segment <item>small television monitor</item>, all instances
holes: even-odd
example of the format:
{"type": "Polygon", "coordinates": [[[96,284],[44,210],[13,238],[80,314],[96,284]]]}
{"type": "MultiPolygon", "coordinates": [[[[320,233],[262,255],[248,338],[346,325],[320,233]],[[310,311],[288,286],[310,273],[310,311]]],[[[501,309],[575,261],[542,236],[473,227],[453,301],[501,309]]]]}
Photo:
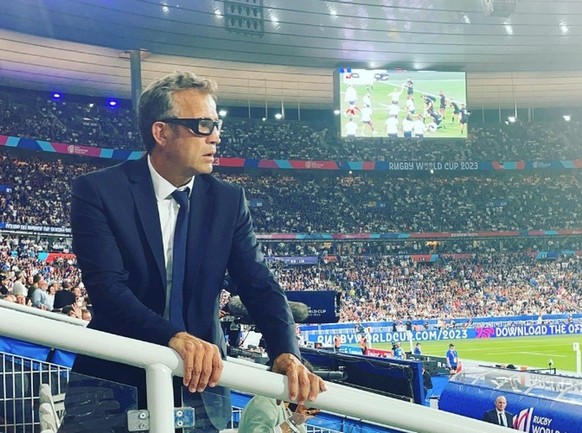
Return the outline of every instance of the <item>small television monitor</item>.
{"type": "Polygon", "coordinates": [[[335,101],[339,111],[341,137],[446,138],[466,138],[470,114],[466,99],[466,74],[462,72],[416,71],[373,69],[364,69],[341,67],[336,72],[335,101]]]}

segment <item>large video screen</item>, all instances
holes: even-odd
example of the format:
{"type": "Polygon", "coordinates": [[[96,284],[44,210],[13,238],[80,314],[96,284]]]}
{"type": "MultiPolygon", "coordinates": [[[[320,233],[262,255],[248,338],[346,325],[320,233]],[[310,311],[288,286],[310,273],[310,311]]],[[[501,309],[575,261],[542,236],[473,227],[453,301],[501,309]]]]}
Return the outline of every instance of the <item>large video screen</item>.
{"type": "Polygon", "coordinates": [[[337,75],[336,102],[339,102],[341,137],[386,137],[435,138],[466,138],[470,114],[466,101],[466,78],[464,72],[413,71],[372,69],[339,68],[337,75]]]}

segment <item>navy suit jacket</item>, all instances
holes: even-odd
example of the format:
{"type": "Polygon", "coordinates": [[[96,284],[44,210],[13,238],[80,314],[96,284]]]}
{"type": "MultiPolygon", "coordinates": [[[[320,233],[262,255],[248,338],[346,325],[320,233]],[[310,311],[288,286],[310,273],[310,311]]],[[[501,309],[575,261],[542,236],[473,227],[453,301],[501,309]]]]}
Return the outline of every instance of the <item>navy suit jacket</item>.
{"type": "MultiPolygon", "coordinates": [[[[166,274],[158,209],[146,157],[79,177],[73,184],[71,216],[74,249],[86,288],[93,304],[94,316],[88,327],[165,346],[175,334],[182,331],[163,318],[166,293],[166,274]]],[[[241,299],[265,338],[271,359],[286,351],[300,357],[292,315],[284,294],[266,265],[254,232],[251,217],[242,187],[221,181],[210,175],[200,175],[195,178],[190,205],[184,291],[184,314],[188,333],[218,345],[224,358],[226,347],[218,316],[219,298],[226,270],[238,288],[241,299]]],[[[137,386],[143,399],[145,395],[145,374],[143,370],[79,355],[73,370],[85,374],[137,386]]],[[[228,392],[218,387],[202,394],[206,409],[217,406],[216,401],[210,402],[212,393],[224,398],[228,392]]],[[[229,405],[219,417],[229,416],[231,409],[229,405]]]]}
{"type": "MultiPolygon", "coordinates": [[[[482,420],[493,424],[500,425],[496,409],[486,411],[482,420]]],[[[505,410],[504,414],[506,418],[507,426],[509,428],[513,428],[513,419],[514,415],[511,413],[505,410]]]]}

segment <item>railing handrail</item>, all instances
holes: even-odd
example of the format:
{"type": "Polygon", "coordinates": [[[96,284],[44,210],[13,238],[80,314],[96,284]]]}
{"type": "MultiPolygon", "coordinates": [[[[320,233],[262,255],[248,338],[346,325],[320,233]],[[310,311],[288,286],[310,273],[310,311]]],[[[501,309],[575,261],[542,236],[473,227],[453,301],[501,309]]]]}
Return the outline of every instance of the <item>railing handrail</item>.
{"type": "MultiPolygon", "coordinates": [[[[150,415],[150,433],[173,431],[172,375],[182,376],[182,362],[177,353],[170,348],[69,324],[5,307],[4,303],[0,303],[0,335],[64,350],[139,367],[145,369],[148,389],[148,408],[150,415]]],[[[507,430],[502,427],[419,405],[409,403],[332,383],[327,383],[328,391],[321,394],[311,406],[384,425],[404,431],[423,433],[502,433],[507,430]]],[[[226,360],[219,384],[253,394],[258,394],[281,400],[288,399],[287,380],[285,376],[226,360]]]]}
{"type": "Polygon", "coordinates": [[[51,311],[41,310],[41,309],[26,305],[22,305],[14,302],[10,302],[0,299],[0,307],[7,308],[22,312],[24,313],[42,317],[49,319],[72,324],[85,327],[88,323],[87,321],[80,319],[68,316],[57,312],[51,311]]]}

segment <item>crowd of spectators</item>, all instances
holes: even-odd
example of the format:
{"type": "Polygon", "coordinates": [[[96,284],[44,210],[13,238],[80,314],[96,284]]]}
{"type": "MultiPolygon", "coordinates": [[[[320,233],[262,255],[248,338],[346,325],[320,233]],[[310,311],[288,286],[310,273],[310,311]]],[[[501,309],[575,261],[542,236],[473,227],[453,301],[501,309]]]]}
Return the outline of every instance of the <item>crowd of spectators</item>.
{"type": "Polygon", "coordinates": [[[46,311],[50,311],[89,321],[91,317],[91,304],[86,294],[74,256],[67,257],[69,243],[62,239],[52,239],[44,238],[36,240],[32,237],[0,234],[0,299],[8,302],[12,302],[46,311]],[[38,254],[55,250],[65,254],[49,262],[44,259],[38,254]]]}
{"type": "MultiPolygon", "coordinates": [[[[265,243],[262,248],[268,256],[317,256],[317,266],[289,266],[279,261],[270,262],[285,290],[339,289],[344,297],[341,321],[399,320],[409,316],[419,319],[572,312],[581,300],[581,260],[570,254],[551,261],[536,260],[534,251],[581,250],[581,237],[567,238],[528,238],[434,242],[415,240],[397,242],[299,243],[285,242],[265,243]],[[403,255],[439,253],[442,259],[434,263],[418,263],[403,255]]],[[[582,229],[581,175],[574,172],[535,174],[482,174],[474,176],[391,176],[375,173],[331,173],[267,171],[235,174],[217,167],[217,176],[245,186],[257,233],[346,233],[455,232],[582,229]]],[[[302,122],[227,119],[220,148],[220,156],[262,159],[413,161],[559,160],[580,158],[580,123],[520,124],[475,127],[466,141],[338,139],[331,125],[302,122]]],[[[139,135],[132,110],[43,97],[36,93],[0,91],[0,134],[97,147],[141,150],[139,135]]],[[[69,228],[70,182],[80,174],[115,163],[0,148],[0,223],[69,228]]],[[[37,253],[49,251],[69,252],[70,239],[0,236],[0,272],[4,299],[81,317],[91,311],[74,258],[63,257],[47,264],[37,253]],[[54,302],[58,292],[75,292],[72,303],[55,308],[54,302]]]]}
{"type": "Polygon", "coordinates": [[[516,161],[520,160],[533,161],[563,160],[580,158],[581,154],[578,139],[582,126],[579,122],[550,122],[483,125],[471,128],[467,140],[427,139],[354,138],[350,139],[338,138],[335,128],[328,125],[324,127],[304,122],[265,122],[258,120],[241,120],[229,119],[222,138],[225,144],[220,151],[221,156],[261,159],[333,160],[338,161],[516,161]]]}
{"type": "MultiPolygon", "coordinates": [[[[322,255],[321,250],[317,264],[306,266],[289,265],[278,261],[271,262],[271,268],[285,290],[335,290],[341,292],[343,301],[339,320],[352,322],[422,320],[440,319],[444,322],[461,318],[551,314],[577,312],[582,299],[582,256],[563,255],[553,260],[537,260],[535,254],[519,253],[489,253],[473,254],[466,258],[453,258],[432,262],[420,262],[401,255],[368,254],[322,255]]],[[[37,253],[53,249],[48,239],[35,240],[32,236],[0,236],[0,299],[85,319],[90,319],[90,300],[86,297],[80,274],[73,257],[62,256],[51,262],[40,259],[37,253]]],[[[228,300],[226,293],[223,302],[228,300]]]]}
{"type": "MultiPolygon", "coordinates": [[[[580,174],[472,176],[418,178],[389,177],[370,174],[354,175],[331,175],[263,173],[255,174],[230,174],[217,172],[217,176],[245,186],[256,228],[259,233],[377,233],[400,232],[453,232],[580,229],[582,225],[582,202],[579,198],[582,185],[580,174]]],[[[0,149],[0,177],[4,191],[0,193],[0,222],[6,223],[69,227],[70,183],[76,176],[100,167],[107,162],[69,162],[55,158],[47,160],[42,153],[15,152],[0,149]]]]}
{"type": "Polygon", "coordinates": [[[54,99],[47,99],[45,95],[30,91],[13,92],[5,91],[0,91],[0,134],[26,137],[53,142],[106,148],[142,150],[139,132],[133,111],[126,109],[100,105],[90,102],[83,103],[54,99]]]}
{"type": "Polygon", "coordinates": [[[538,255],[549,254],[554,255],[566,252],[582,250],[582,236],[566,236],[564,237],[510,237],[498,239],[486,237],[475,239],[451,239],[441,240],[412,238],[387,241],[361,240],[341,241],[325,241],[325,240],[306,242],[263,240],[262,247],[263,254],[274,261],[278,257],[303,257],[308,256],[320,258],[326,256],[367,256],[400,255],[404,256],[417,255],[438,255],[444,258],[460,258],[475,254],[489,254],[515,252],[538,255]]]}
{"type": "Polygon", "coordinates": [[[50,226],[55,227],[69,227],[70,184],[73,179],[86,172],[97,168],[99,164],[77,163],[68,163],[56,158],[47,159],[45,155],[33,153],[17,153],[10,151],[0,151],[0,184],[5,189],[0,194],[0,222],[7,223],[50,226]]]}
{"type": "Polygon", "coordinates": [[[337,290],[344,294],[340,320],[353,322],[366,321],[397,321],[411,318],[416,320],[468,318],[477,317],[506,316],[577,312],[582,298],[582,258],[574,256],[564,257],[551,261],[541,261],[522,253],[507,253],[503,254],[480,254],[468,259],[442,261],[430,264],[396,256],[340,256],[331,261],[322,260],[314,266],[275,267],[275,273],[285,290],[337,290]]]}
{"type": "Polygon", "coordinates": [[[453,232],[574,229],[582,228],[582,202],[580,198],[582,183],[580,176],[571,174],[468,177],[439,177],[425,178],[360,175],[337,176],[279,175],[270,173],[253,175],[218,175],[247,187],[247,198],[260,201],[251,209],[258,232],[275,233],[326,233],[453,232]]]}
{"type": "MultiPolygon", "coordinates": [[[[571,122],[546,122],[481,125],[470,128],[468,140],[392,139],[385,138],[367,139],[338,139],[336,128],[332,124],[319,122],[227,118],[222,135],[222,141],[219,151],[220,156],[255,159],[279,159],[357,161],[530,161],[568,160],[580,158],[581,154],[578,139],[582,131],[582,124],[574,118],[571,122]]],[[[120,106],[111,106],[87,101],[47,98],[46,94],[25,90],[16,91],[5,89],[0,92],[0,134],[26,137],[62,143],[120,149],[143,150],[134,111],[120,106]]]]}

